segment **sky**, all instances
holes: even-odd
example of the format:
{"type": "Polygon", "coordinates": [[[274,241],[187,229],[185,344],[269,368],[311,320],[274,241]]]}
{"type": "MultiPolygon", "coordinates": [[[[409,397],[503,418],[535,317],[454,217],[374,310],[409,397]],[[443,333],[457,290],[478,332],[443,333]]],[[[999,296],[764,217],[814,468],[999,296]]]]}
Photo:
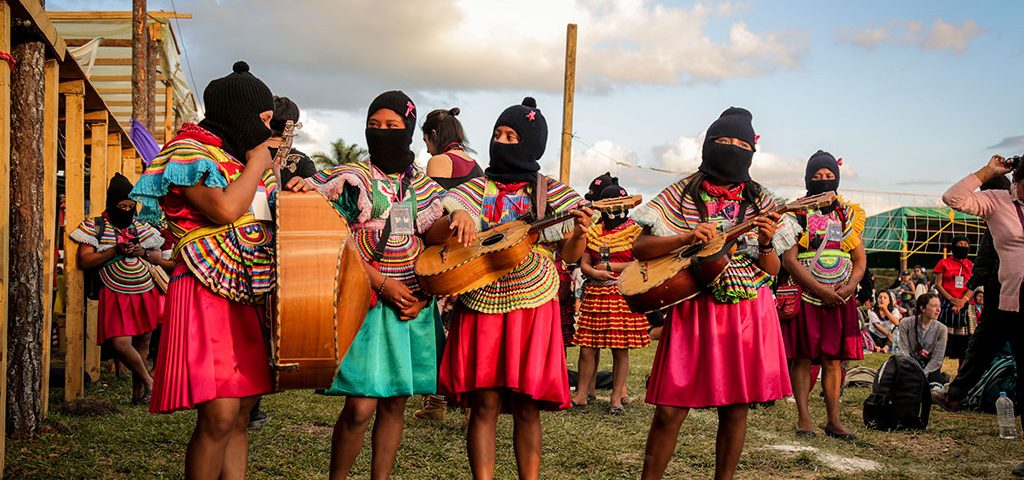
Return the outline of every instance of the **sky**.
{"type": "MultiPolygon", "coordinates": [[[[532,95],[551,128],[542,170],[557,177],[559,160],[566,23],[578,24],[578,50],[571,185],[583,191],[593,177],[610,170],[629,191],[649,197],[698,166],[703,132],[729,105],[750,109],[759,141],[751,176],[785,197],[801,195],[806,158],[821,148],[843,159],[841,190],[873,214],[898,205],[934,205],[947,186],[983,165],[993,153],[1009,155],[1024,153],[1024,89],[1019,88],[1024,78],[1024,2],[828,1],[481,0],[306,1],[229,0],[148,0],[149,10],[173,10],[194,15],[173,25],[188,58],[197,97],[210,80],[229,73],[234,60],[244,59],[277,95],[288,96],[300,104],[304,127],[297,146],[307,152],[324,151],[335,138],[362,145],[367,105],[380,92],[399,88],[411,96],[421,112],[456,106],[480,162],[486,166],[489,134],[500,111],[532,95]]],[[[130,10],[131,0],[48,0],[47,8],[55,10],[130,10]]],[[[412,147],[428,158],[418,134],[412,147]]]]}

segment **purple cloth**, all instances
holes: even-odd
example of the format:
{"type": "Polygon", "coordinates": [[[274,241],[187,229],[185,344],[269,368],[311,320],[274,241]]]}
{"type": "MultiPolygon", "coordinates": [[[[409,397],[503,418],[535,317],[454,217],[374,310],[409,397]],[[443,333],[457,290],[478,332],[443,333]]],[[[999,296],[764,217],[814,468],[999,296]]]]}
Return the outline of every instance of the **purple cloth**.
{"type": "Polygon", "coordinates": [[[148,166],[160,151],[160,147],[152,136],[141,123],[132,118],[132,124],[130,130],[130,137],[136,149],[142,158],[145,166],[148,166]]]}

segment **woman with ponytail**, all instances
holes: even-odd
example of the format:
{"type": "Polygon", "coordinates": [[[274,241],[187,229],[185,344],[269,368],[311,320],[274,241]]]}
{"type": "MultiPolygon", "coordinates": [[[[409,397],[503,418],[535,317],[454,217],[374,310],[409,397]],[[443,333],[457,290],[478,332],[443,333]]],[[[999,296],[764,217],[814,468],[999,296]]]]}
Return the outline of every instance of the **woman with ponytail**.
{"type": "Polygon", "coordinates": [[[469,144],[460,121],[456,118],[460,113],[458,106],[447,110],[439,109],[431,111],[427,116],[422,127],[423,139],[428,151],[432,156],[427,163],[426,174],[445,189],[450,189],[474,178],[483,176],[483,172],[475,160],[469,154],[474,153],[469,144]]]}

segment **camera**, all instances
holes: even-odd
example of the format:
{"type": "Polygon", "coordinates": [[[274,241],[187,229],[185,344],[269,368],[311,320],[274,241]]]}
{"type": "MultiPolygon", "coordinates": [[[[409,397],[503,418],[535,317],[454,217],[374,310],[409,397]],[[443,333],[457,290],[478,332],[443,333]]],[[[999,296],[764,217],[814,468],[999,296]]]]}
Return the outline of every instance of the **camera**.
{"type": "Polygon", "coordinates": [[[1015,170],[1021,166],[1022,162],[1022,158],[1024,158],[1024,154],[1020,154],[1010,157],[1006,158],[1005,162],[1006,161],[1011,170],[1015,170]]]}

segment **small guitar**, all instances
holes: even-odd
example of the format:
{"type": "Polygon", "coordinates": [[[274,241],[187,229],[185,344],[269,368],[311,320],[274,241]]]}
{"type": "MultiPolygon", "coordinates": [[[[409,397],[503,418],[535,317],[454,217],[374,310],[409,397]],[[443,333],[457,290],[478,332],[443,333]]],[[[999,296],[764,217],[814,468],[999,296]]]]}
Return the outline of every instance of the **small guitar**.
{"type": "MultiPolygon", "coordinates": [[[[573,216],[567,212],[531,223],[519,220],[506,223],[477,234],[476,239],[467,247],[452,237],[444,244],[429,247],[422,252],[416,262],[415,271],[424,292],[434,296],[451,296],[478,289],[506,275],[527,258],[542,229],[570,220],[573,216]]],[[[643,199],[638,195],[600,200],[583,205],[604,212],[623,212],[640,204],[643,199]]]]}
{"type": "MultiPolygon", "coordinates": [[[[627,303],[633,311],[643,313],[653,312],[695,297],[707,289],[727,268],[735,242],[739,237],[755,227],[755,216],[715,236],[706,242],[699,242],[679,248],[663,256],[649,260],[631,262],[619,277],[619,288],[627,303]]],[[[834,191],[803,198],[773,209],[770,213],[784,213],[824,207],[833,203],[837,197],[834,191]]]]}

